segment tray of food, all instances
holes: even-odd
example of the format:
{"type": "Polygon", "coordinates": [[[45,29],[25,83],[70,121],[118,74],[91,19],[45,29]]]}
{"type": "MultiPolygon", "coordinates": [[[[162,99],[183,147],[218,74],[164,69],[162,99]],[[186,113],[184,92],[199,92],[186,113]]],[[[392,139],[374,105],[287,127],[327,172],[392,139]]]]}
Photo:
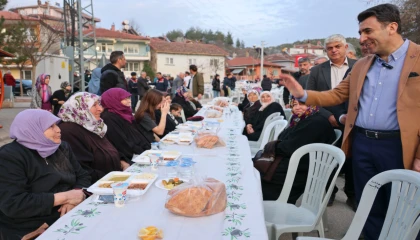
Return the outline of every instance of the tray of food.
{"type": "Polygon", "coordinates": [[[150,187],[156,179],[157,179],[158,175],[154,173],[131,173],[115,171],[109,173],[87,189],[90,192],[101,195],[113,195],[113,191],[111,185],[112,184],[118,182],[125,182],[129,183],[127,194],[133,196],[139,196],[144,194],[150,187]]]}
{"type": "Polygon", "coordinates": [[[162,142],[169,144],[190,145],[194,140],[194,134],[190,132],[171,132],[161,139],[161,143],[162,142]]]}
{"type": "Polygon", "coordinates": [[[159,161],[159,165],[166,165],[167,162],[176,160],[180,157],[182,153],[178,151],[172,151],[152,150],[148,150],[143,152],[143,153],[132,159],[132,161],[141,164],[150,164],[150,156],[154,155],[160,157],[158,158],[163,157],[163,161],[159,161]]]}

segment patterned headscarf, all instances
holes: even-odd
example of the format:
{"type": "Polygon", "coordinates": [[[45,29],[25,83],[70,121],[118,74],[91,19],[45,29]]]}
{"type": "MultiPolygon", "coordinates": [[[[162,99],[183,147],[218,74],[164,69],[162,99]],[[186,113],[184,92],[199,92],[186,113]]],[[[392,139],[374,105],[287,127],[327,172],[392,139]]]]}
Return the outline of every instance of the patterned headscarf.
{"type": "Polygon", "coordinates": [[[71,122],[76,123],[89,131],[94,133],[103,138],[105,135],[107,130],[107,126],[102,119],[96,120],[96,119],[91,112],[90,109],[96,102],[100,102],[100,98],[98,95],[85,92],[80,92],[71,96],[62,106],[58,114],[58,115],[62,120],[64,122],[71,122]]]}
{"type": "Polygon", "coordinates": [[[66,87],[70,85],[69,82],[65,81],[61,83],[60,86],[61,89],[65,89],[66,87]]]}
{"type": "Polygon", "coordinates": [[[267,91],[263,91],[260,96],[260,100],[261,106],[259,110],[260,111],[262,111],[268,106],[272,103],[274,102],[274,98],[272,94],[270,93],[272,92],[267,91]],[[267,103],[263,103],[261,99],[262,95],[265,95],[263,94],[268,94],[271,98],[271,102],[267,103]]]}
{"type": "MultiPolygon", "coordinates": [[[[301,122],[308,117],[313,115],[320,111],[318,106],[313,106],[309,105],[306,107],[308,107],[306,111],[304,113],[298,114],[293,113],[293,115],[292,115],[289,127],[293,127],[297,125],[297,124],[301,122]]],[[[292,96],[291,100],[290,101],[290,106],[293,106],[293,101],[297,100],[292,96]]]]}
{"type": "Polygon", "coordinates": [[[258,101],[260,97],[259,92],[257,90],[251,89],[253,90],[249,90],[247,93],[247,96],[251,106],[256,102],[255,100],[255,102],[251,102],[249,98],[249,95],[252,93],[257,95],[258,99],[257,102],[258,101]]]}
{"type": "Polygon", "coordinates": [[[42,85],[46,85],[45,82],[45,80],[47,76],[50,77],[50,75],[44,73],[44,74],[39,75],[36,81],[36,85],[35,83],[36,89],[39,91],[40,90],[42,85]]]}
{"type": "Polygon", "coordinates": [[[184,96],[183,94],[189,91],[188,90],[186,87],[182,86],[180,86],[179,88],[178,86],[177,92],[176,90],[178,96],[179,96],[183,98],[187,101],[189,101],[188,97],[184,97],[184,96]]]}
{"type": "Polygon", "coordinates": [[[41,157],[45,158],[53,154],[57,150],[60,145],[45,137],[44,132],[55,123],[59,122],[61,120],[55,116],[51,113],[47,111],[38,109],[28,109],[21,112],[16,116],[11,125],[9,134],[11,139],[16,139],[17,142],[26,147],[33,150],[36,150],[41,157]]]}

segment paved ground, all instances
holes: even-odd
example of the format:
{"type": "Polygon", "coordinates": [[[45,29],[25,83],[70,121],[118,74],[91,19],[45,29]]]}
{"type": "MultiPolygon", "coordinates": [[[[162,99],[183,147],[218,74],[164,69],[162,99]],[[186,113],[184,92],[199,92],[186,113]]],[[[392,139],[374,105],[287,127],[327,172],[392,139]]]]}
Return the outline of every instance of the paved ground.
{"type": "MultiPolygon", "coordinates": [[[[354,212],[345,204],[346,198],[345,193],[341,190],[337,194],[335,202],[333,206],[327,208],[329,230],[326,234],[326,237],[334,239],[339,239],[343,237],[347,230],[354,216],[354,212]]],[[[0,131],[0,146],[1,146],[10,142],[9,133],[9,129],[12,122],[14,118],[18,113],[27,108],[12,108],[8,109],[0,109],[0,123],[3,127],[0,131]]],[[[342,190],[344,186],[344,180],[341,176],[337,181],[337,186],[342,190]]],[[[281,240],[292,239],[291,234],[285,234],[280,238],[281,240]]],[[[304,234],[311,236],[317,236],[317,233],[314,232],[309,234],[304,234]]]]}

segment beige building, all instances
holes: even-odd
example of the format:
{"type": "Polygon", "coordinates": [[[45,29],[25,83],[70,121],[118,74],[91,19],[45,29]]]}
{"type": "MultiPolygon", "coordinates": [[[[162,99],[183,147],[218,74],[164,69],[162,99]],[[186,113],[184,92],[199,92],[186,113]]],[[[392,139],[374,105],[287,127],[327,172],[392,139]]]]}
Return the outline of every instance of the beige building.
{"type": "Polygon", "coordinates": [[[189,71],[189,66],[193,64],[197,66],[199,72],[203,73],[204,80],[206,83],[210,83],[212,78],[215,74],[219,74],[222,80],[225,75],[225,57],[228,53],[215,45],[192,42],[187,43],[181,42],[170,42],[156,38],[152,38],[150,43],[151,51],[151,67],[156,72],[160,72],[163,74],[168,74],[174,77],[181,72],[189,71]]]}

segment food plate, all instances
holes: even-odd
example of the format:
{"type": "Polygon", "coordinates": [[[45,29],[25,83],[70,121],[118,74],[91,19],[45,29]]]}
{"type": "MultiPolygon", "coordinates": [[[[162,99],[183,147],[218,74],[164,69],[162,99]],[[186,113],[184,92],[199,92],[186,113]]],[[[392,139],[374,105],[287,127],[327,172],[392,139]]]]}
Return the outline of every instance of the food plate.
{"type": "Polygon", "coordinates": [[[178,151],[170,151],[152,150],[148,150],[146,151],[145,151],[140,155],[132,159],[132,161],[141,164],[150,164],[150,160],[149,156],[152,155],[163,155],[164,160],[158,163],[161,165],[167,165],[165,164],[169,161],[177,160],[180,157],[182,153],[178,151]]]}
{"type": "MultiPolygon", "coordinates": [[[[159,179],[159,180],[155,182],[155,186],[161,189],[169,191],[170,189],[165,188],[162,182],[163,180],[168,181],[171,179],[175,179],[173,178],[162,178],[164,179],[159,179]]],[[[180,178],[178,179],[182,181],[185,183],[189,181],[188,179],[180,178]]],[[[182,185],[181,183],[180,185],[182,185]]]]}
{"type": "Polygon", "coordinates": [[[172,132],[168,134],[163,138],[161,139],[161,143],[162,142],[169,144],[190,145],[194,141],[194,137],[193,133],[189,132],[172,132]]]}
{"type": "Polygon", "coordinates": [[[113,195],[113,191],[110,185],[116,182],[129,182],[129,187],[126,193],[131,196],[139,196],[144,194],[150,187],[156,179],[157,179],[158,175],[153,173],[131,173],[114,171],[109,173],[87,189],[90,192],[101,195],[113,195]]]}

